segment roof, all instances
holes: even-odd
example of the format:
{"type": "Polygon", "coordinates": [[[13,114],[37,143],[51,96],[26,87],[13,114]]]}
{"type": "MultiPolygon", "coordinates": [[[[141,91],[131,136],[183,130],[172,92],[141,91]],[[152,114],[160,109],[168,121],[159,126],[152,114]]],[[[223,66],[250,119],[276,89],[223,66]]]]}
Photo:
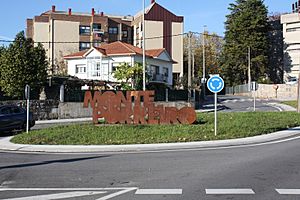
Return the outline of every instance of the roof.
{"type": "MultiPolygon", "coordinates": [[[[141,55],[143,54],[143,50],[141,48],[134,46],[130,44],[119,41],[115,42],[101,45],[100,47],[93,47],[90,49],[82,51],[68,55],[64,56],[65,59],[83,58],[87,56],[91,50],[92,51],[94,49],[100,52],[102,55],[107,56],[111,56],[130,55],[141,55]]],[[[157,58],[165,51],[167,51],[163,48],[159,49],[156,49],[146,50],[145,53],[146,56],[152,58],[157,58]]],[[[170,61],[174,62],[169,55],[168,56],[170,57],[170,61]]]]}
{"type": "Polygon", "coordinates": [[[83,58],[84,56],[89,50],[85,50],[78,52],[64,56],[65,59],[72,58],[83,58]]]}

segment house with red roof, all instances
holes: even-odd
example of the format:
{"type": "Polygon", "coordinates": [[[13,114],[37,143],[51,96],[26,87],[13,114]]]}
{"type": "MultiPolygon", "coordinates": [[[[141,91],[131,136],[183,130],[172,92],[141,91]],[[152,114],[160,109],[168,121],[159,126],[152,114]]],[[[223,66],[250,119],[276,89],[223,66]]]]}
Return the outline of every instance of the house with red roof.
{"type": "MultiPolygon", "coordinates": [[[[114,78],[114,73],[117,67],[123,63],[127,63],[132,66],[136,63],[142,63],[142,49],[127,43],[119,41],[107,44],[104,44],[99,47],[91,47],[90,49],[64,56],[65,61],[66,60],[68,68],[68,75],[75,76],[81,79],[94,80],[104,81],[110,83],[118,83],[119,81],[114,78]]],[[[146,63],[148,71],[147,72],[150,78],[150,82],[164,83],[169,86],[173,85],[172,67],[175,62],[164,48],[159,49],[151,49],[145,51],[146,63]]]]}

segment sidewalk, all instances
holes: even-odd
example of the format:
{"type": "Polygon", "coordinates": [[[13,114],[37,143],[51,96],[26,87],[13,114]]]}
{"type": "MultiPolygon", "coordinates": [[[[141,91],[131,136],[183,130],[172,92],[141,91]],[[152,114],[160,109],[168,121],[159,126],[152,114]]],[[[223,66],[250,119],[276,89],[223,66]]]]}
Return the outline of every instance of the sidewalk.
{"type": "Polygon", "coordinates": [[[195,150],[218,148],[223,148],[246,147],[257,146],[261,145],[272,144],[289,141],[295,139],[300,139],[300,127],[294,128],[269,134],[246,138],[225,140],[213,141],[205,141],[185,143],[178,143],[156,144],[144,144],[122,145],[34,145],[14,144],[10,142],[12,137],[7,137],[0,139],[0,150],[6,151],[19,152],[62,153],[96,153],[129,152],[146,152],[165,151],[188,150],[195,150]]]}

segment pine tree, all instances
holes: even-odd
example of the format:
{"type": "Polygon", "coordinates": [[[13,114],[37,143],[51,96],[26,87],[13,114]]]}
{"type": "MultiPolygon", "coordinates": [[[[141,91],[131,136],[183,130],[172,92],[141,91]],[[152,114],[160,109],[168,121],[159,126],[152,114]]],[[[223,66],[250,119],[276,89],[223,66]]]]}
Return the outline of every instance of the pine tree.
{"type": "Polygon", "coordinates": [[[1,63],[0,72],[1,76],[0,83],[1,90],[7,95],[13,97],[22,97],[24,92],[24,88],[26,84],[29,84],[33,90],[38,90],[43,84],[46,80],[47,76],[46,70],[48,65],[47,64],[45,51],[40,43],[35,48],[31,39],[26,39],[23,31],[16,35],[14,42],[4,51],[2,49],[0,65],[1,63]]]}
{"type": "Polygon", "coordinates": [[[225,79],[227,84],[234,85],[246,83],[248,79],[248,48],[251,47],[251,77],[253,81],[263,81],[266,77],[266,72],[268,60],[268,32],[267,9],[262,0],[236,0],[235,3],[230,4],[229,9],[232,12],[227,16],[227,20],[225,23],[225,42],[221,58],[221,68],[222,74],[225,79]]]}

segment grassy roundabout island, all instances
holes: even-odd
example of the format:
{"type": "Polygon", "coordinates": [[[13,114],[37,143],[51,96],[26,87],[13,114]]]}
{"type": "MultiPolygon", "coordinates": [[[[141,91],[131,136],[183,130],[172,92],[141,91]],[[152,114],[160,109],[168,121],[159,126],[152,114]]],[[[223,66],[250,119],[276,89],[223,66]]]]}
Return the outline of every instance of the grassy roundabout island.
{"type": "Polygon", "coordinates": [[[265,134],[298,126],[300,126],[300,114],[293,112],[250,112],[246,113],[218,113],[218,136],[214,137],[214,117],[213,113],[207,114],[205,113],[197,115],[197,122],[192,125],[141,125],[137,126],[129,125],[103,125],[95,126],[92,124],[80,124],[64,126],[60,126],[36,131],[32,131],[27,134],[23,133],[16,136],[12,139],[13,143],[27,144],[52,145],[98,145],[121,144],[139,144],[160,143],[181,142],[202,141],[226,139],[241,138],[265,134]]]}

